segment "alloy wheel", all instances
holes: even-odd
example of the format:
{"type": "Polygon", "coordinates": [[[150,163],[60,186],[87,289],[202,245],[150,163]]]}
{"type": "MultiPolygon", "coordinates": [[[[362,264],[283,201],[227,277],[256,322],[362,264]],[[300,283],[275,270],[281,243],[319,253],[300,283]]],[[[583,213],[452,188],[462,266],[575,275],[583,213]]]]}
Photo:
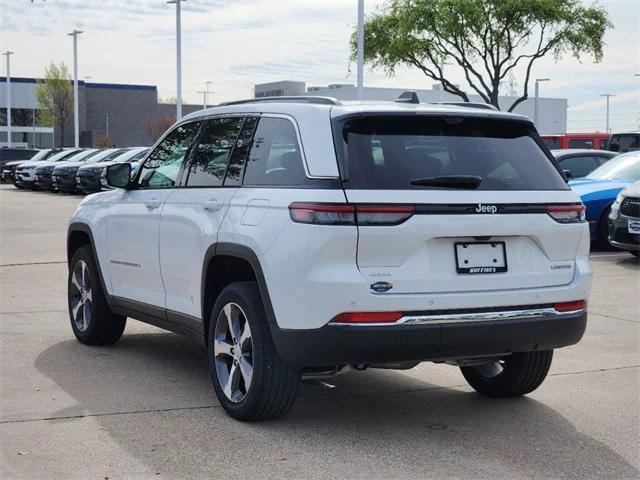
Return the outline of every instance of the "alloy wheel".
{"type": "Polygon", "coordinates": [[[250,389],[253,372],[253,344],[250,326],[245,313],[240,306],[235,303],[231,302],[224,306],[217,317],[214,334],[213,352],[216,372],[219,383],[226,397],[233,402],[237,403],[243,400],[250,389]]]}
{"type": "Polygon", "coordinates": [[[71,297],[70,301],[72,318],[78,331],[82,332],[86,331],[91,321],[92,309],[92,289],[90,281],[88,264],[83,260],[78,260],[74,265],[71,278],[71,297]]]}

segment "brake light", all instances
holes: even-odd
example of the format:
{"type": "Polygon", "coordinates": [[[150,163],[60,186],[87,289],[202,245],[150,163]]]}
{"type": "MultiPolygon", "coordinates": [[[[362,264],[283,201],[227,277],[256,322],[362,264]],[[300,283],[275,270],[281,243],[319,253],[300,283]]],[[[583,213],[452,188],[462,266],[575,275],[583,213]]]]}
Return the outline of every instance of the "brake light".
{"type": "Polygon", "coordinates": [[[350,312],[352,313],[342,313],[333,318],[330,323],[336,324],[356,324],[373,323],[371,324],[380,323],[394,323],[403,317],[403,312],[362,312],[356,313],[350,312]]]}
{"type": "Polygon", "coordinates": [[[587,304],[586,300],[578,300],[576,301],[562,302],[554,304],[554,309],[559,312],[567,312],[574,311],[583,310],[587,308],[587,304]]]}
{"type": "Polygon", "coordinates": [[[345,225],[380,226],[399,225],[415,214],[415,207],[408,205],[360,205],[346,204],[293,202],[289,207],[291,219],[295,222],[322,225],[345,225]]]}
{"type": "Polygon", "coordinates": [[[577,223],[585,221],[585,215],[586,207],[582,204],[577,205],[551,205],[547,206],[547,213],[556,221],[560,223],[577,223]]]}

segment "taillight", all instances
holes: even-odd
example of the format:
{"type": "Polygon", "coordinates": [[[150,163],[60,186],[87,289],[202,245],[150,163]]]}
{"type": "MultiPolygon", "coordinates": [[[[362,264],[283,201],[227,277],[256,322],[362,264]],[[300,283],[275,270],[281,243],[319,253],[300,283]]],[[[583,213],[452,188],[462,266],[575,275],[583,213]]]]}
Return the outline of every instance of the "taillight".
{"type": "Polygon", "coordinates": [[[289,206],[290,215],[293,222],[322,225],[350,225],[371,226],[399,225],[415,214],[415,207],[407,205],[361,205],[326,203],[317,203],[295,202],[289,206]]]}
{"type": "Polygon", "coordinates": [[[289,209],[291,218],[294,222],[301,223],[324,225],[355,225],[355,209],[353,205],[345,204],[317,203],[306,203],[299,202],[290,204],[289,209]]]}
{"type": "Polygon", "coordinates": [[[399,225],[415,214],[415,206],[397,205],[356,205],[357,225],[366,226],[395,225],[399,225]]]}
{"type": "Polygon", "coordinates": [[[585,215],[586,207],[581,204],[579,205],[551,205],[547,206],[547,213],[556,221],[560,223],[577,223],[585,221],[585,215]]]}
{"type": "Polygon", "coordinates": [[[583,310],[587,308],[587,302],[584,300],[579,300],[575,301],[563,302],[553,304],[556,311],[564,313],[574,311],[583,310]]]}
{"type": "Polygon", "coordinates": [[[337,324],[354,324],[373,323],[371,324],[380,323],[393,323],[401,319],[403,316],[403,312],[361,312],[355,313],[343,313],[336,316],[332,319],[330,323],[337,324]]]}

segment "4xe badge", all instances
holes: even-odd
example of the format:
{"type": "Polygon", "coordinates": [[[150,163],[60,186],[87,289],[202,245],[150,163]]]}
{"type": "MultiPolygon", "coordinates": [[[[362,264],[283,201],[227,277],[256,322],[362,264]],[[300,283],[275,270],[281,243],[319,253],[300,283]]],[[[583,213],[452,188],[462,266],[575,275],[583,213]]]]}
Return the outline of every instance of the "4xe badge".
{"type": "Polygon", "coordinates": [[[484,213],[493,214],[497,213],[498,209],[498,206],[494,205],[488,205],[478,204],[478,205],[475,210],[476,213],[484,213]]]}
{"type": "Polygon", "coordinates": [[[370,285],[370,289],[375,292],[378,293],[383,293],[387,292],[393,288],[393,284],[389,282],[388,282],[380,281],[382,282],[377,282],[370,285]]]}

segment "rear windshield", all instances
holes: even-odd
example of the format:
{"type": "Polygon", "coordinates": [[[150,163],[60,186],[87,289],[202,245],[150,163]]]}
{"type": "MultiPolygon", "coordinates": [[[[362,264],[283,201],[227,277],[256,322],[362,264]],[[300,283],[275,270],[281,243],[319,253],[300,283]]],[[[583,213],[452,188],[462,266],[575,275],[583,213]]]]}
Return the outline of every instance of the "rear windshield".
{"type": "Polygon", "coordinates": [[[476,189],[481,190],[568,190],[565,181],[535,139],[533,129],[526,124],[508,121],[483,118],[455,117],[395,117],[352,118],[344,124],[342,131],[342,142],[343,165],[348,171],[345,188],[352,189],[447,189],[453,187],[416,185],[412,184],[414,180],[435,177],[475,176],[482,179],[476,189]]]}

